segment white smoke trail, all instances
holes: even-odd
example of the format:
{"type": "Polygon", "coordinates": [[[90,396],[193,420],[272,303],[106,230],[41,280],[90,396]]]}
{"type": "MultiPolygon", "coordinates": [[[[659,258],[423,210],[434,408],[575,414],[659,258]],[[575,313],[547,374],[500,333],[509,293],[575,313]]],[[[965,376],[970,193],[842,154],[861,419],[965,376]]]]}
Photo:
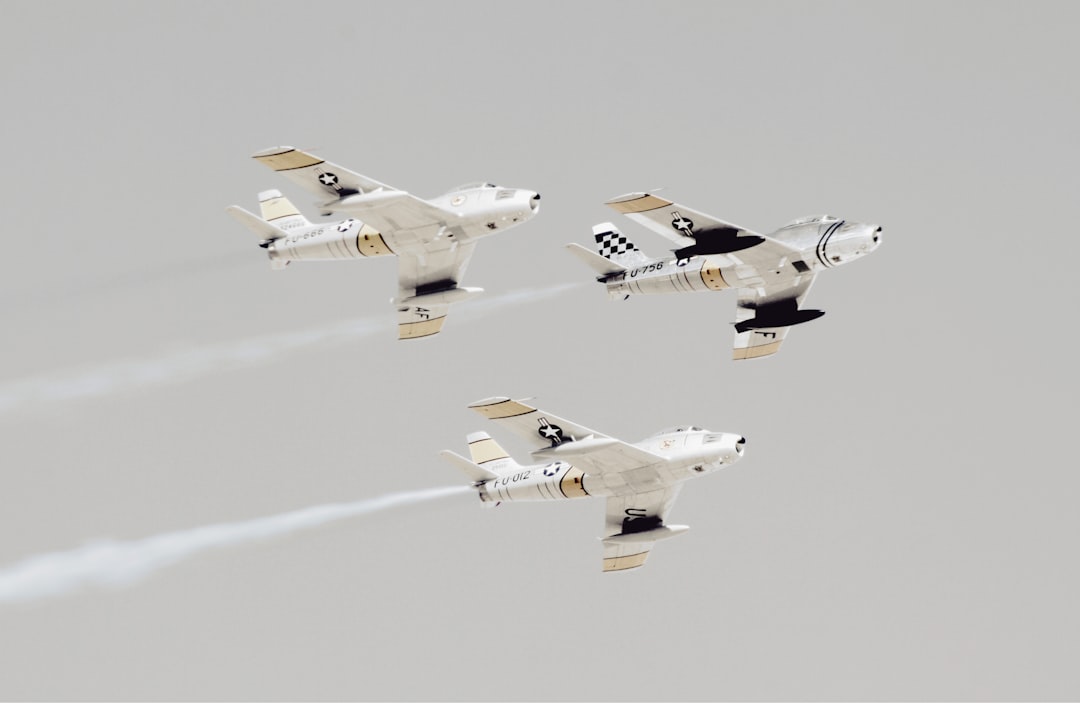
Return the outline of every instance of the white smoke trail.
{"type": "MultiPolygon", "coordinates": [[[[259,337],[196,348],[155,358],[122,360],[87,369],[60,371],[9,383],[0,387],[0,415],[72,400],[96,398],[123,392],[145,390],[158,386],[178,383],[259,363],[269,363],[285,355],[306,349],[349,343],[377,334],[393,335],[395,331],[391,315],[381,315],[300,331],[259,337]]],[[[477,319],[495,309],[554,297],[585,284],[566,284],[540,289],[524,289],[480,299],[454,311],[459,323],[477,319]]]]}
{"type": "Polygon", "coordinates": [[[0,571],[0,604],[23,603],[75,593],[88,587],[121,588],[136,584],[159,570],[209,550],[239,546],[317,527],[332,522],[394,508],[466,493],[474,489],[470,486],[455,486],[389,494],[372,499],[347,503],[319,505],[283,514],[230,523],[223,523],[166,533],[128,542],[100,541],[71,551],[46,553],[26,558],[0,571]]]}

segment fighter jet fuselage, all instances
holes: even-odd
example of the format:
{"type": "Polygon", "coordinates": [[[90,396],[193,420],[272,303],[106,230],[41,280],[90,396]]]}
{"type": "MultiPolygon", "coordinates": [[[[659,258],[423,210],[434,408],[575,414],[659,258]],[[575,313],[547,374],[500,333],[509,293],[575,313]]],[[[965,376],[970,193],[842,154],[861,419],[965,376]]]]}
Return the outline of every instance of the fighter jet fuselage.
{"type": "MultiPolygon", "coordinates": [[[[283,226],[286,236],[264,243],[271,260],[277,262],[342,260],[394,255],[420,249],[430,244],[432,237],[427,231],[421,239],[413,229],[377,229],[363,223],[365,212],[382,207],[407,195],[401,191],[351,195],[323,204],[324,210],[356,216],[341,221],[313,224],[302,221],[293,224],[292,228],[283,226]]],[[[434,234],[434,240],[443,239],[448,245],[481,239],[528,220],[538,212],[540,196],[533,191],[501,187],[486,183],[461,187],[428,202],[447,212],[445,220],[434,234]]]]}
{"type": "Polygon", "coordinates": [[[777,353],[790,327],[822,317],[823,311],[802,308],[802,304],[819,271],[852,262],[875,250],[881,242],[881,226],[846,221],[826,215],[797,219],[768,236],[760,234],[650,193],[632,193],[607,202],[610,207],[675,243],[674,257],[649,258],[611,222],[594,225],[595,253],[573,242],[567,248],[598,274],[596,280],[603,284],[611,299],[624,299],[637,295],[737,289],[733,359],[757,359],[777,353]]]}
{"type": "Polygon", "coordinates": [[[532,453],[533,458],[551,457],[556,460],[549,463],[522,467],[476,485],[482,502],[523,501],[536,501],[597,496],[621,496],[645,492],[711,473],[737,461],[743,454],[745,441],[741,436],[730,433],[716,433],[696,427],[669,430],[632,445],[659,456],[658,461],[622,472],[586,473],[569,462],[558,459],[560,447],[577,454],[591,452],[614,445],[617,441],[607,438],[582,439],[532,453]]]}
{"type": "MultiPolygon", "coordinates": [[[[613,299],[622,299],[632,295],[723,290],[729,288],[746,288],[792,286],[803,276],[852,262],[876,249],[880,241],[881,226],[847,221],[824,216],[798,220],[770,235],[771,239],[781,242],[799,253],[795,256],[778,256],[770,268],[746,266],[739,256],[738,251],[756,246],[762,239],[752,236],[734,237],[733,241],[748,240],[752,243],[727,252],[647,260],[630,269],[597,278],[607,286],[608,295],[613,299]]],[[[808,320],[801,320],[767,326],[786,326],[808,320]]]]}

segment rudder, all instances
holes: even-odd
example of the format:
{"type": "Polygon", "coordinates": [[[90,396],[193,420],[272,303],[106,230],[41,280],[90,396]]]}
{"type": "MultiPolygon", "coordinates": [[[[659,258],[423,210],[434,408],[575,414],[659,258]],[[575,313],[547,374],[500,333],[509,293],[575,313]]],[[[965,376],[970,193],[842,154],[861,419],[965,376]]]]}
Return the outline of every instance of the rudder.
{"type": "Polygon", "coordinates": [[[593,232],[599,254],[604,257],[623,266],[630,268],[648,261],[648,257],[635,246],[613,223],[607,222],[593,226],[593,232]]]}
{"type": "Polygon", "coordinates": [[[311,224],[287,198],[278,190],[268,190],[259,193],[259,203],[263,219],[284,230],[307,226],[311,224]]]}
{"type": "Polygon", "coordinates": [[[486,432],[475,432],[466,436],[472,461],[483,468],[497,473],[501,473],[519,468],[519,464],[486,432]]]}

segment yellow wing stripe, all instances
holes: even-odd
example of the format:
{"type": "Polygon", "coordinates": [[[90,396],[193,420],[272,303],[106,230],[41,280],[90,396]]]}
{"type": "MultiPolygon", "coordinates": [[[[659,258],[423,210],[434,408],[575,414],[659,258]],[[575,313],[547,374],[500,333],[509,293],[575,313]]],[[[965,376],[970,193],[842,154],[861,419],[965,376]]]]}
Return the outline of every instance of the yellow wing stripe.
{"type": "Polygon", "coordinates": [[[621,213],[626,214],[644,212],[668,206],[672,204],[672,202],[650,194],[646,194],[630,200],[620,201],[610,201],[606,204],[621,213]]]}
{"type": "Polygon", "coordinates": [[[733,350],[733,360],[742,360],[762,357],[774,354],[779,350],[781,343],[779,340],[768,344],[757,346],[742,348],[737,348],[733,350]]]}
{"type": "Polygon", "coordinates": [[[494,420],[518,416],[534,412],[536,409],[512,400],[505,400],[495,404],[471,407],[477,412],[486,418],[494,420]]]}
{"type": "Polygon", "coordinates": [[[446,317],[444,316],[431,319],[415,322],[399,324],[399,340],[410,339],[415,339],[430,336],[439,333],[446,317]]]}
{"type": "Polygon", "coordinates": [[[603,571],[606,572],[624,570],[640,567],[644,564],[650,552],[646,551],[637,554],[607,558],[603,559],[603,571]]]}
{"type": "Polygon", "coordinates": [[[293,149],[287,151],[273,154],[259,155],[254,156],[255,159],[276,171],[290,170],[308,167],[323,163],[324,160],[307,153],[293,149]]]}

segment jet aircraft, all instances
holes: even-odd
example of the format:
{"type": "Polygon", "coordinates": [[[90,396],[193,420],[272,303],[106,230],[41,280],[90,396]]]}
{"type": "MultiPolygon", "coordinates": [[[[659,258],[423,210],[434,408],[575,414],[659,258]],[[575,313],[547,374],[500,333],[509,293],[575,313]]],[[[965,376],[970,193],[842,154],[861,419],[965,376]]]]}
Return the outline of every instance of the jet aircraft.
{"type": "Polygon", "coordinates": [[[532,501],[572,499],[598,496],[606,498],[602,569],[606,572],[631,569],[643,566],[655,542],[683,533],[688,526],[667,524],[667,517],[684,481],[715,471],[736,461],[744,454],[745,439],[737,434],[712,432],[693,426],[671,428],[632,445],[516,400],[499,396],[475,402],[469,407],[537,447],[530,455],[541,464],[521,466],[486,432],[471,433],[467,438],[471,460],[446,449],[440,454],[463,471],[473,482],[482,501],[489,506],[504,501],[532,501]]]}
{"type": "Polygon", "coordinates": [[[320,206],[323,215],[338,213],[348,216],[343,221],[312,224],[277,189],[259,193],[262,218],[234,205],[226,210],[255,233],[268,253],[273,268],[279,270],[292,261],[337,260],[396,255],[398,259],[398,296],[392,301],[398,310],[399,339],[423,338],[440,332],[451,304],[482,292],[481,288],[459,286],[478,240],[531,219],[538,212],[540,195],[533,191],[479,183],[462,186],[429,201],[371,179],[303,151],[285,146],[258,151],[252,157],[322,199],[320,206]]]}
{"type": "Polygon", "coordinates": [[[611,223],[595,225],[593,232],[599,254],[577,244],[569,244],[567,248],[598,273],[597,280],[606,286],[610,299],[627,299],[630,295],[738,289],[733,359],[739,360],[763,357],[777,353],[790,327],[821,317],[825,312],[801,307],[818,272],[854,261],[875,250],[881,242],[881,226],[847,221],[826,215],[796,219],[767,237],[649,193],[630,193],[607,202],[610,207],[678,244],[673,258],[649,258],[611,223]]]}

